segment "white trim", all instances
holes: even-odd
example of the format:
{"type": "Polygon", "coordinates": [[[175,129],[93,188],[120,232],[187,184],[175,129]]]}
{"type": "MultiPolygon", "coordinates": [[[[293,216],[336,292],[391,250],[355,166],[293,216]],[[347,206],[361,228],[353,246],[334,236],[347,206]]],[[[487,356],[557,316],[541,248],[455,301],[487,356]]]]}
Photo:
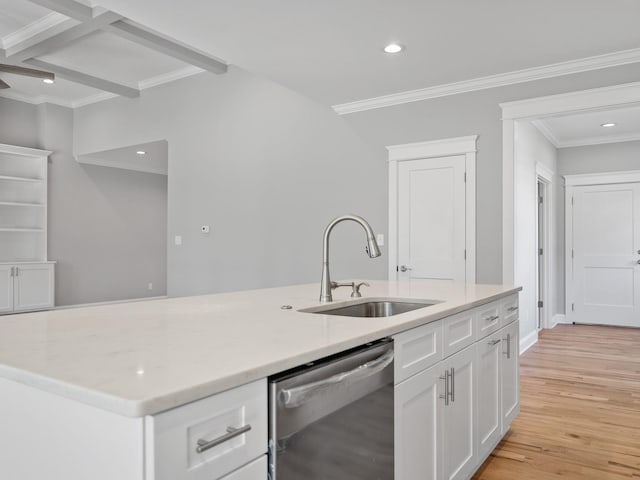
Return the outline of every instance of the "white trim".
{"type": "Polygon", "coordinates": [[[551,324],[548,328],[554,328],[559,324],[569,324],[571,323],[566,320],[566,318],[564,314],[557,314],[553,315],[551,324]]]}
{"type": "Polygon", "coordinates": [[[575,186],[597,185],[627,183],[635,183],[640,182],[640,170],[635,171],[615,172],[598,173],[567,175],[562,178],[564,178],[566,187],[575,186]]]}
{"type": "Polygon", "coordinates": [[[336,105],[332,107],[336,113],[341,115],[425,100],[498,87],[595,70],[640,62],[640,48],[637,48],[574,60],[514,71],[467,80],[371,98],[336,105]]]}
{"type": "Polygon", "coordinates": [[[14,46],[31,38],[49,29],[69,20],[69,17],[57,12],[52,12],[21,28],[0,38],[0,46],[5,50],[7,50],[14,46]]]}
{"type": "Polygon", "coordinates": [[[71,309],[89,307],[109,305],[119,304],[124,303],[135,303],[139,302],[155,300],[159,300],[169,298],[166,296],[156,296],[152,297],[143,297],[139,298],[110,301],[89,303],[68,305],[56,306],[50,310],[71,309]]]}
{"type": "MultiPolygon", "coordinates": [[[[0,144],[0,150],[2,153],[6,153],[14,155],[18,155],[38,157],[48,157],[53,151],[18,146],[6,144],[0,144]]],[[[43,263],[41,262],[35,262],[38,263],[43,263]]]]}
{"type": "Polygon", "coordinates": [[[561,94],[500,104],[503,115],[503,229],[503,284],[513,284],[515,276],[514,267],[515,236],[514,207],[515,196],[514,183],[515,158],[514,143],[515,119],[522,119],[535,120],[542,117],[577,112],[602,109],[617,105],[640,105],[640,82],[626,84],[561,94]]]}
{"type": "Polygon", "coordinates": [[[542,119],[538,119],[531,122],[546,139],[553,145],[558,149],[560,143],[556,136],[553,133],[546,122],[542,119]]]}
{"type": "MultiPolygon", "coordinates": [[[[541,163],[536,162],[536,181],[544,184],[545,192],[545,196],[543,205],[545,222],[543,236],[543,244],[537,247],[543,249],[543,253],[542,257],[544,264],[544,272],[542,297],[544,304],[542,308],[542,320],[540,323],[540,328],[549,328],[551,321],[551,312],[554,306],[551,301],[551,292],[554,291],[554,280],[555,275],[552,275],[552,267],[555,263],[554,248],[552,248],[552,241],[555,237],[554,224],[555,226],[555,218],[553,206],[555,201],[553,193],[554,187],[554,172],[541,163]]],[[[538,224],[540,219],[536,218],[538,224]]],[[[538,209],[536,209],[536,217],[537,213],[538,209]]]]}
{"type": "Polygon", "coordinates": [[[538,333],[536,329],[529,334],[525,337],[520,340],[520,346],[519,344],[520,351],[520,355],[524,354],[524,353],[538,341],[538,333]]]}
{"type": "Polygon", "coordinates": [[[118,95],[114,93],[108,92],[99,92],[99,93],[71,102],[70,108],[76,108],[91,104],[118,97],[118,95]]]}
{"type": "Polygon", "coordinates": [[[573,290],[573,258],[572,254],[573,246],[573,204],[572,200],[573,194],[573,186],[565,186],[565,270],[565,319],[568,323],[572,323],[573,312],[571,307],[573,298],[575,298],[573,290]]]}
{"type": "Polygon", "coordinates": [[[399,162],[403,161],[451,156],[464,154],[466,179],[465,188],[465,242],[466,252],[465,273],[466,283],[475,283],[476,279],[476,156],[478,135],[468,136],[389,146],[386,147],[389,152],[388,165],[389,192],[388,209],[389,213],[388,238],[388,278],[392,281],[397,280],[396,266],[398,265],[398,226],[398,174],[399,162]]]}
{"type": "Polygon", "coordinates": [[[37,105],[45,103],[53,104],[69,108],[73,108],[73,103],[66,99],[44,95],[34,96],[27,95],[13,91],[11,89],[8,89],[0,91],[0,97],[2,97],[17,101],[37,105]]]}
{"type": "Polygon", "coordinates": [[[567,148],[574,147],[595,145],[615,143],[620,143],[634,141],[640,141],[640,134],[636,133],[632,134],[612,136],[590,137],[576,139],[569,141],[560,142],[555,146],[558,148],[567,148]]]}
{"type": "Polygon", "coordinates": [[[389,152],[389,156],[388,161],[401,161],[464,154],[477,151],[477,143],[478,135],[459,137],[420,142],[405,144],[394,145],[386,147],[389,152]]]}
{"type": "Polygon", "coordinates": [[[552,116],[566,113],[605,108],[618,105],[640,105],[640,82],[630,83],[553,95],[503,103],[500,104],[503,119],[520,119],[552,116]]]}

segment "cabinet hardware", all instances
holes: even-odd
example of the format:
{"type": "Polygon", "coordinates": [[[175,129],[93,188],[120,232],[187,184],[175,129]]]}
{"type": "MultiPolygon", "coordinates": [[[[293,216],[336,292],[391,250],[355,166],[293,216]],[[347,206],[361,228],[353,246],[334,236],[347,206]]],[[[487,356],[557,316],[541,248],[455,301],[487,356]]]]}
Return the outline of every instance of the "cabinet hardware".
{"type": "Polygon", "coordinates": [[[400,271],[404,273],[405,272],[410,271],[413,269],[410,267],[405,266],[407,265],[402,265],[398,268],[400,268],[400,271]]]}
{"type": "Polygon", "coordinates": [[[455,402],[455,371],[454,367],[451,367],[450,371],[451,371],[450,375],[451,381],[451,390],[450,395],[452,403],[453,402],[455,402]]]}
{"type": "Polygon", "coordinates": [[[518,310],[520,308],[517,306],[512,306],[507,309],[508,312],[513,312],[518,310]]]}
{"type": "Polygon", "coordinates": [[[501,342],[501,339],[496,339],[491,341],[490,342],[489,340],[488,345],[492,346],[496,345],[501,342]]]}
{"type": "Polygon", "coordinates": [[[445,390],[444,394],[439,396],[439,398],[444,399],[445,403],[445,407],[449,405],[449,383],[450,375],[449,371],[445,371],[445,372],[444,376],[440,376],[439,378],[445,382],[445,390]]]}
{"type": "Polygon", "coordinates": [[[495,315],[488,317],[484,319],[484,320],[488,322],[493,321],[499,319],[499,315],[495,315]]]}
{"type": "Polygon", "coordinates": [[[197,445],[196,452],[201,453],[225,442],[244,433],[248,432],[252,428],[250,424],[237,428],[227,427],[227,433],[219,437],[209,441],[201,439],[197,440],[197,445]]]}
{"type": "Polygon", "coordinates": [[[507,359],[510,359],[511,357],[511,349],[510,344],[511,338],[510,333],[508,333],[506,339],[503,340],[505,340],[507,345],[507,349],[506,353],[507,359]]]}

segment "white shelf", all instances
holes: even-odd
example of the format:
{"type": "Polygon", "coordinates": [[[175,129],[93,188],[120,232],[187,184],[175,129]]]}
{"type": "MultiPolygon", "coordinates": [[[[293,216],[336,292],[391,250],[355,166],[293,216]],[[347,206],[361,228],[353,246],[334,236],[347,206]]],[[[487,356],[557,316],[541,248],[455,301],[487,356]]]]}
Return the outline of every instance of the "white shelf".
{"type": "Polygon", "coordinates": [[[44,179],[42,179],[27,177],[12,176],[0,175],[0,180],[9,181],[25,182],[30,183],[42,183],[44,179]]]}
{"type": "Polygon", "coordinates": [[[43,204],[34,203],[22,202],[16,202],[0,201],[0,206],[8,206],[29,207],[37,207],[42,208],[46,206],[43,204]]]}
{"type": "Polygon", "coordinates": [[[0,232],[43,232],[46,231],[42,228],[33,228],[13,227],[0,227],[0,232]]]}

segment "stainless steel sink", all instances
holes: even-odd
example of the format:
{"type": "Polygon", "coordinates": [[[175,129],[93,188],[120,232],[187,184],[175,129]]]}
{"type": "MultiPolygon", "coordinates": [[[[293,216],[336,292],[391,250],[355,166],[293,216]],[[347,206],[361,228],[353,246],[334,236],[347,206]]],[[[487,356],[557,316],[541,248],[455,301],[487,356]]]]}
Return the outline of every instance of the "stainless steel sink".
{"type": "Polygon", "coordinates": [[[371,299],[367,301],[360,301],[357,303],[332,307],[317,307],[301,310],[303,312],[330,315],[368,318],[379,317],[387,317],[431,306],[441,302],[426,300],[399,300],[377,299],[371,299]]]}

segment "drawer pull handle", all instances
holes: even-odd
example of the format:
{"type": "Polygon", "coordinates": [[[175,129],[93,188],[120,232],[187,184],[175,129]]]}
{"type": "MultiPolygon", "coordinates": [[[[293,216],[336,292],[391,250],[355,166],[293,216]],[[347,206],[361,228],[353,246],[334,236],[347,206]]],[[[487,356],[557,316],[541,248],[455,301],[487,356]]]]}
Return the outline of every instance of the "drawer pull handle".
{"type": "Polygon", "coordinates": [[[488,322],[493,321],[499,319],[499,317],[498,315],[494,315],[483,319],[488,322]]]}
{"type": "Polygon", "coordinates": [[[507,308],[508,312],[513,312],[518,310],[520,308],[517,306],[512,306],[512,307],[507,308]]]}
{"type": "Polygon", "coordinates": [[[197,440],[197,445],[196,452],[201,453],[225,442],[244,433],[248,432],[252,428],[250,424],[237,428],[227,427],[227,433],[219,437],[209,441],[201,439],[197,440]]]}

